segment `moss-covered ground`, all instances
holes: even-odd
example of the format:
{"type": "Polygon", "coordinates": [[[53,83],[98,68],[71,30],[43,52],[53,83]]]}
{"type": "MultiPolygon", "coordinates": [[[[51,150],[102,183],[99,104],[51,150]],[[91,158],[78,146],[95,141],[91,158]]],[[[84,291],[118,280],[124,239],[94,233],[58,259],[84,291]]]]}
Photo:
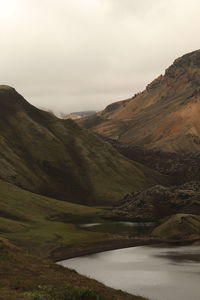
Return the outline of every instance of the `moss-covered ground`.
{"type": "Polygon", "coordinates": [[[1,236],[9,240],[15,244],[24,248],[29,249],[34,253],[43,254],[43,256],[49,256],[52,249],[63,246],[89,243],[104,240],[109,238],[106,233],[102,233],[90,232],[79,229],[75,224],[78,222],[83,222],[98,221],[103,210],[102,208],[98,208],[69,203],[64,201],[61,201],[31,193],[3,181],[0,181],[0,201],[1,205],[0,214],[0,232],[1,236]]]}

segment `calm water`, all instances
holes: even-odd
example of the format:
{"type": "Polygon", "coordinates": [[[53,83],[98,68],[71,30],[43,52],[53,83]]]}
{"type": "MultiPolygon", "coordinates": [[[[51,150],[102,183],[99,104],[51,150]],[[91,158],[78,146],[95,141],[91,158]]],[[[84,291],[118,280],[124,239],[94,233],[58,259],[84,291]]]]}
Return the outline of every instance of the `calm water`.
{"type": "Polygon", "coordinates": [[[143,246],[124,249],[109,251],[67,260],[60,262],[61,265],[77,270],[80,273],[96,279],[111,287],[124,290],[130,293],[148,297],[153,300],[200,300],[200,246],[168,247],[153,247],[143,246]]]}
{"type": "Polygon", "coordinates": [[[85,230],[99,232],[107,232],[113,234],[132,235],[137,235],[148,234],[156,224],[155,222],[131,222],[107,221],[108,222],[95,223],[79,224],[78,228],[81,228],[85,230]]]}

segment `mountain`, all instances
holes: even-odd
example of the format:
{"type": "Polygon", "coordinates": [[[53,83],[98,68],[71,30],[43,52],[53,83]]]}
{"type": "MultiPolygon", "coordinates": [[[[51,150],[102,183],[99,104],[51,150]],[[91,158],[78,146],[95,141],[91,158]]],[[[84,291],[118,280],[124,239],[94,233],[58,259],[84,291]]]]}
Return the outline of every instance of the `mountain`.
{"type": "Polygon", "coordinates": [[[164,75],[161,75],[148,85],[144,91],[127,100],[116,102],[107,106],[105,110],[85,119],[79,121],[81,125],[100,134],[122,142],[150,148],[156,148],[171,152],[176,151],[183,151],[188,152],[200,150],[200,123],[199,119],[200,107],[200,50],[196,50],[175,60],[173,64],[166,70],[164,75]]]}
{"type": "Polygon", "coordinates": [[[0,86],[0,179],[9,182],[32,192],[63,200],[85,204],[110,203],[115,201],[126,192],[152,185],[161,180],[159,174],[137,163],[130,161],[122,156],[109,144],[103,141],[98,137],[86,130],[80,128],[73,120],[62,120],[47,112],[38,109],[30,104],[19,94],[13,88],[6,86],[0,86]]]}

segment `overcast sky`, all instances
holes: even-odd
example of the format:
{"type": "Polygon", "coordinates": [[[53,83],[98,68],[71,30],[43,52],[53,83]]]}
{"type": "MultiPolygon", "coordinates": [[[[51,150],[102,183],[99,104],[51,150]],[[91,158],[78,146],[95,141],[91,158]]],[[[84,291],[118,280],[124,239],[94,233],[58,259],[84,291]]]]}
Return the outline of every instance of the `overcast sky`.
{"type": "Polygon", "coordinates": [[[0,84],[7,84],[13,86],[30,102],[39,107],[52,109],[57,112],[68,112],[86,110],[100,110],[110,103],[132,96],[136,92],[143,90],[147,84],[160,74],[178,57],[186,53],[200,48],[200,0],[195,0],[0,0],[0,84]]]}

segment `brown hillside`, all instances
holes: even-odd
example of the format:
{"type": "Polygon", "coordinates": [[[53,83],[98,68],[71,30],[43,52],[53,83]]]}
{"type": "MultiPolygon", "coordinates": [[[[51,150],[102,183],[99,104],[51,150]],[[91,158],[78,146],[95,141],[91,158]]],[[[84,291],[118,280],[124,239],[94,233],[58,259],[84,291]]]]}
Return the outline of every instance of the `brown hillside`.
{"type": "Polygon", "coordinates": [[[161,75],[147,86],[146,90],[127,100],[114,103],[110,105],[102,112],[81,121],[83,126],[101,134],[127,143],[140,145],[149,148],[159,148],[168,151],[193,151],[200,150],[200,122],[199,118],[200,108],[200,49],[191,53],[185,55],[178,59],[166,70],[165,75],[161,75]]]}

